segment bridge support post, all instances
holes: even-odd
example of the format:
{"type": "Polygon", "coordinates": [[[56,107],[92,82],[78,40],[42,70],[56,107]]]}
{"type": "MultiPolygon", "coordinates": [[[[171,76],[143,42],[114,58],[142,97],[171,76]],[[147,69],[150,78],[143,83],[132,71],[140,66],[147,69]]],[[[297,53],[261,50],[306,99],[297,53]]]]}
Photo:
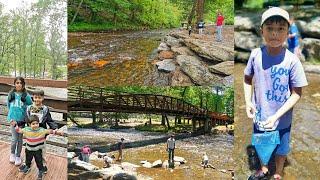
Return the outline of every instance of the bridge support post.
{"type": "MultiPolygon", "coordinates": [[[[196,121],[193,117],[192,119],[192,131],[195,132],[196,128],[196,121]]],[[[188,120],[189,122],[189,119],[188,120]]]]}
{"type": "Polygon", "coordinates": [[[205,118],[204,125],[204,131],[205,133],[209,133],[209,118],[205,118]]]}

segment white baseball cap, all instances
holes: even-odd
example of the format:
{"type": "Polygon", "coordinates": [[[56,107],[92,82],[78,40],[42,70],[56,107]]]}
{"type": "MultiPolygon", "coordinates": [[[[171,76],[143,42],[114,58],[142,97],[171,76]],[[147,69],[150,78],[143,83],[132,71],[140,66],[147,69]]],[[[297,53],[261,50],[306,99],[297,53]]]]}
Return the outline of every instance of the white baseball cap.
{"type": "Polygon", "coordinates": [[[272,7],[265,11],[262,15],[261,22],[261,27],[265,21],[269,18],[273,16],[279,16],[283,17],[290,25],[289,16],[289,15],[287,11],[281,8],[277,7],[272,7]]]}

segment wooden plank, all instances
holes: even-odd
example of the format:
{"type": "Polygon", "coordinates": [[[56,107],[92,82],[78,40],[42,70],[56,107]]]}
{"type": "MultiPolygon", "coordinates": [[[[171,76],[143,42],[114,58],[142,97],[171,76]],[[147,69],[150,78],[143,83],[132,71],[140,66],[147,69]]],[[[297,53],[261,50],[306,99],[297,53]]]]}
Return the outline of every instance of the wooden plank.
{"type": "MultiPolygon", "coordinates": [[[[37,179],[38,170],[34,161],[32,162],[31,171],[26,175],[22,174],[24,173],[19,172],[18,167],[13,164],[12,165],[9,161],[10,149],[10,145],[7,143],[0,141],[0,165],[1,163],[0,179],[11,180],[28,180],[37,179]]],[[[44,180],[50,180],[54,179],[61,180],[67,179],[67,158],[58,156],[48,153],[47,152],[46,157],[48,171],[46,175],[44,175],[44,180]]],[[[24,160],[25,155],[24,154],[24,148],[23,148],[21,156],[24,160]]]]}

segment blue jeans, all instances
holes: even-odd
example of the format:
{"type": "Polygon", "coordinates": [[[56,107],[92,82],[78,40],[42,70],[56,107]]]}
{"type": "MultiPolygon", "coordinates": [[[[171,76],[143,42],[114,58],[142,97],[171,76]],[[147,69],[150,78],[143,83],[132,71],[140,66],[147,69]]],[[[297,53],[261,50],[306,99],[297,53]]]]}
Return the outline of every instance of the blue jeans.
{"type": "Polygon", "coordinates": [[[82,153],[82,160],[85,162],[89,163],[89,154],[86,154],[82,153]]]}
{"type": "Polygon", "coordinates": [[[23,139],[23,135],[19,133],[17,133],[14,126],[10,126],[12,135],[11,144],[11,154],[15,154],[16,157],[20,157],[21,152],[22,148],[23,139]]]}
{"type": "Polygon", "coordinates": [[[218,41],[222,41],[223,40],[222,33],[222,26],[218,26],[216,27],[217,29],[217,35],[216,40],[218,41]]]}

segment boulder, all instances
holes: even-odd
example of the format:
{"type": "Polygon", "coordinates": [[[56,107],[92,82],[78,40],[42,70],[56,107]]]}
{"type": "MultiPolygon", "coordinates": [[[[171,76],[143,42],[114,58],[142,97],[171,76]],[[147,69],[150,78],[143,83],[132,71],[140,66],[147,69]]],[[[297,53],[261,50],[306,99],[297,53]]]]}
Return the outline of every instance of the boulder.
{"type": "Polygon", "coordinates": [[[73,160],[72,159],[70,166],[72,168],[81,170],[90,171],[96,170],[99,169],[98,167],[93,165],[90,163],[85,162],[77,159],[73,160]]]}
{"type": "Polygon", "coordinates": [[[158,58],[162,60],[165,59],[173,59],[174,57],[174,53],[171,51],[162,51],[160,52],[158,57],[160,57],[158,58]]]}
{"type": "Polygon", "coordinates": [[[306,72],[311,73],[315,73],[320,74],[320,66],[318,65],[303,65],[305,73],[306,72]]]}
{"type": "Polygon", "coordinates": [[[174,161],[177,162],[182,163],[180,164],[185,164],[187,162],[183,157],[175,156],[174,157],[174,161]]]}
{"type": "Polygon", "coordinates": [[[90,153],[89,160],[97,160],[101,159],[97,156],[99,156],[99,152],[97,150],[95,153],[94,151],[91,155],[90,153]]]}
{"type": "Polygon", "coordinates": [[[240,62],[244,62],[245,64],[248,60],[250,56],[250,52],[236,51],[235,54],[235,61],[240,62]]]}
{"type": "Polygon", "coordinates": [[[157,66],[159,71],[169,72],[174,71],[176,67],[173,61],[173,59],[164,59],[164,60],[157,62],[156,65],[157,66]]]}
{"type": "Polygon", "coordinates": [[[195,53],[192,51],[187,47],[183,46],[184,47],[172,47],[171,50],[177,55],[186,55],[195,56],[195,53]]]}
{"type": "Polygon", "coordinates": [[[162,166],[162,168],[169,168],[169,164],[168,160],[164,160],[166,161],[163,161],[162,166]]]}
{"type": "Polygon", "coordinates": [[[217,44],[212,44],[208,45],[208,43],[204,43],[203,41],[199,40],[189,39],[185,39],[185,45],[188,47],[197,54],[197,55],[212,61],[222,62],[224,61],[233,60],[234,58],[234,48],[223,46],[225,45],[217,44]]]}
{"type": "Polygon", "coordinates": [[[209,66],[209,71],[213,73],[224,75],[229,75],[233,74],[234,65],[234,61],[226,61],[215,65],[209,66]]]}
{"type": "Polygon", "coordinates": [[[162,167],[162,161],[161,160],[157,160],[153,162],[152,165],[153,168],[162,167]]]}
{"type": "Polygon", "coordinates": [[[144,164],[148,162],[147,160],[142,160],[144,161],[140,161],[140,164],[144,164]]]}
{"type": "MultiPolygon", "coordinates": [[[[134,175],[129,174],[125,173],[120,173],[116,174],[109,178],[109,179],[116,180],[137,180],[137,177],[134,175]]],[[[105,179],[104,177],[103,179],[105,179]]]]}
{"type": "Polygon", "coordinates": [[[131,179],[133,177],[137,177],[135,176],[136,174],[135,169],[130,169],[124,170],[120,165],[116,164],[112,164],[111,167],[107,168],[102,168],[104,169],[99,170],[100,174],[103,178],[104,179],[114,179],[115,177],[118,178],[122,177],[124,179],[125,179],[124,177],[128,177],[126,178],[131,179]]]}
{"type": "Polygon", "coordinates": [[[200,58],[194,57],[195,56],[178,55],[177,58],[177,62],[180,66],[182,71],[190,77],[195,84],[200,85],[211,85],[221,81],[221,78],[217,76],[212,75],[209,71],[205,64],[201,62],[200,58]]]}
{"type": "Polygon", "coordinates": [[[316,17],[311,21],[307,23],[307,22],[300,20],[296,21],[296,24],[301,34],[306,37],[311,37],[315,38],[320,39],[320,17],[316,17]]]}
{"type": "Polygon", "coordinates": [[[311,59],[315,59],[319,60],[320,58],[320,39],[310,38],[304,38],[302,41],[303,48],[302,53],[303,51],[306,57],[306,60],[311,59]]]}
{"type": "Polygon", "coordinates": [[[151,168],[152,166],[153,165],[149,162],[147,162],[142,165],[142,166],[146,168],[151,168]]]}
{"type": "Polygon", "coordinates": [[[72,158],[76,157],[76,153],[74,152],[67,152],[67,158],[70,159],[74,159],[72,158]]]}
{"type": "Polygon", "coordinates": [[[168,45],[165,43],[163,42],[162,41],[157,49],[158,49],[158,53],[160,51],[166,51],[170,50],[170,46],[169,48],[168,45]]]}
{"type": "Polygon", "coordinates": [[[180,47],[181,46],[180,41],[180,40],[176,38],[169,35],[165,36],[165,41],[168,46],[172,48],[173,47],[180,47]]]}
{"type": "Polygon", "coordinates": [[[190,86],[194,85],[189,77],[178,68],[179,70],[174,71],[171,78],[171,86],[190,86]]]}
{"type": "Polygon", "coordinates": [[[124,170],[128,169],[132,169],[140,167],[141,166],[137,165],[127,162],[123,162],[122,161],[121,166],[124,170]]]}
{"type": "Polygon", "coordinates": [[[245,31],[256,31],[258,30],[256,29],[260,27],[260,22],[259,18],[261,18],[256,16],[257,15],[251,16],[246,15],[244,16],[240,16],[238,15],[234,17],[234,23],[235,21],[234,27],[236,30],[245,31]]]}
{"type": "Polygon", "coordinates": [[[246,51],[250,52],[251,50],[255,48],[260,47],[262,41],[261,37],[258,37],[258,36],[251,32],[246,32],[243,31],[239,32],[235,32],[234,35],[234,40],[235,48],[238,48],[243,50],[246,51]]]}

